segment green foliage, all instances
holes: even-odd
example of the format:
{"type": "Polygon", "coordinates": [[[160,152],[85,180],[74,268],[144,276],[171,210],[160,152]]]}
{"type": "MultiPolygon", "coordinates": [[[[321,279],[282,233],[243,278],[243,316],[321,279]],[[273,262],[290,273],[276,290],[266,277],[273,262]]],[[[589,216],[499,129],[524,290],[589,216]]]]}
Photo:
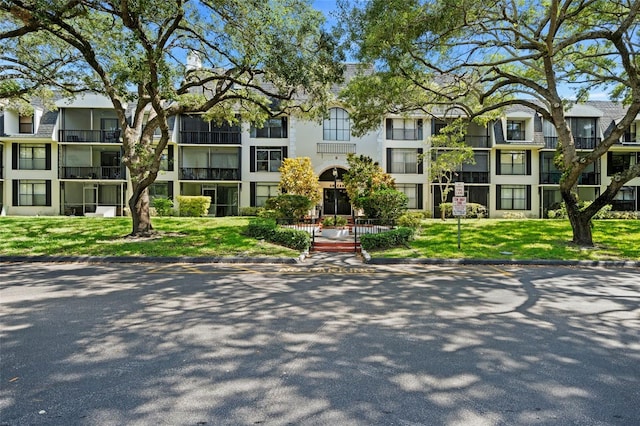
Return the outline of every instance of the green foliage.
{"type": "Polygon", "coordinates": [[[211,197],[207,196],[178,196],[177,199],[179,206],[179,215],[185,217],[199,217],[207,215],[211,202],[211,197]]]}
{"type": "MultiPolygon", "coordinates": [[[[484,205],[476,203],[466,203],[466,213],[465,218],[486,218],[488,215],[488,210],[484,205]]],[[[444,213],[444,217],[450,218],[454,217],[453,214],[453,208],[452,203],[441,203],[439,206],[444,213]]]]}
{"type": "Polygon", "coordinates": [[[162,217],[171,216],[173,213],[173,201],[169,199],[163,198],[155,198],[153,201],[153,206],[157,212],[158,216],[162,217]]]}
{"type": "MultiPolygon", "coordinates": [[[[547,213],[547,217],[550,219],[567,219],[568,215],[565,202],[560,202],[560,209],[550,210],[547,213]]],[[[606,205],[591,218],[597,220],[609,218],[612,207],[611,205],[606,205]]],[[[592,204],[592,201],[580,201],[578,204],[579,210],[582,211],[583,210],[592,204]]]]}
{"type": "Polygon", "coordinates": [[[241,207],[239,211],[239,215],[242,216],[259,216],[262,211],[264,211],[264,207],[241,207]]]}
{"type": "Polygon", "coordinates": [[[354,207],[359,208],[364,208],[362,203],[365,202],[365,198],[370,196],[374,192],[382,189],[395,188],[395,182],[393,178],[383,170],[377,162],[374,162],[372,158],[363,155],[357,156],[354,154],[347,154],[348,171],[343,176],[343,182],[347,193],[354,207]]]}
{"type": "Polygon", "coordinates": [[[348,222],[346,218],[341,216],[336,216],[334,222],[334,217],[332,216],[326,216],[323,220],[322,225],[325,227],[342,227],[346,226],[348,222]]]}
{"type": "Polygon", "coordinates": [[[360,238],[362,248],[366,250],[383,249],[399,246],[406,246],[414,237],[414,229],[407,227],[400,227],[386,232],[374,234],[362,234],[360,238]]]}
{"type": "Polygon", "coordinates": [[[282,163],[280,170],[281,177],[279,185],[279,189],[284,193],[303,196],[309,199],[312,205],[317,204],[321,198],[320,193],[319,177],[315,174],[310,157],[298,157],[296,158],[285,158],[282,163]]]}
{"type": "Polygon", "coordinates": [[[244,234],[253,238],[266,240],[275,244],[301,251],[307,250],[310,246],[310,236],[307,232],[288,228],[277,227],[275,220],[261,219],[252,219],[246,228],[244,234]]]}
{"type": "Polygon", "coordinates": [[[276,197],[269,198],[266,203],[266,208],[272,210],[276,210],[281,218],[288,218],[299,219],[305,216],[313,204],[310,199],[305,196],[289,194],[283,194],[276,197]]]}
{"type": "Polygon", "coordinates": [[[358,200],[366,215],[370,218],[380,219],[382,224],[392,224],[407,211],[408,200],[407,196],[403,193],[394,189],[383,189],[373,192],[369,197],[363,197],[358,200]]]}
{"type": "Polygon", "coordinates": [[[424,213],[422,212],[408,211],[399,217],[397,221],[398,226],[402,227],[406,227],[414,229],[418,229],[421,227],[424,217],[424,213]]]}
{"type": "Polygon", "coordinates": [[[259,211],[258,210],[257,217],[268,219],[275,219],[273,220],[280,218],[280,215],[278,211],[269,209],[263,209],[259,211]]]}

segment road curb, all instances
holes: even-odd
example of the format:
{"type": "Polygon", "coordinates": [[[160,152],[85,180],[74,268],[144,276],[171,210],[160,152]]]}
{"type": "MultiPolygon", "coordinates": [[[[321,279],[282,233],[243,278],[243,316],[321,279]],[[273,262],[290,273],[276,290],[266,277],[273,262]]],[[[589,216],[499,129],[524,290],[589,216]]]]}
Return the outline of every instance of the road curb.
{"type": "Polygon", "coordinates": [[[372,258],[370,256],[364,258],[367,264],[387,265],[394,264],[418,264],[441,265],[511,265],[534,266],[567,266],[590,267],[611,267],[640,268],[640,261],[616,261],[596,260],[592,261],[586,260],[550,260],[546,259],[532,260],[492,259],[450,259],[428,258],[372,258]]]}
{"type": "Polygon", "coordinates": [[[269,257],[257,257],[252,258],[244,257],[152,257],[130,256],[0,256],[0,263],[108,263],[164,263],[168,264],[173,263],[245,263],[267,264],[269,263],[278,264],[293,264],[298,263],[299,259],[293,258],[269,257]]]}

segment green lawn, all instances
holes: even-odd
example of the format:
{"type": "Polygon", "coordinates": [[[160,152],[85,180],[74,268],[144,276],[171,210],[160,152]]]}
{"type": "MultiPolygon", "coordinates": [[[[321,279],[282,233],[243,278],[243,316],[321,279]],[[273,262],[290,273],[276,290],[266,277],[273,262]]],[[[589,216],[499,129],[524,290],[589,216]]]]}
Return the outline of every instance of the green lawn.
{"type": "MultiPolygon", "coordinates": [[[[71,255],[112,256],[248,256],[298,257],[299,252],[244,236],[240,233],[250,219],[245,217],[205,218],[153,218],[152,223],[160,236],[149,240],[140,240],[125,238],[131,229],[131,218],[45,217],[1,217],[0,222],[0,255],[71,255]]],[[[462,220],[461,233],[461,250],[457,249],[457,221],[453,219],[445,221],[432,219],[423,221],[423,226],[410,246],[370,252],[373,257],[504,259],[617,260],[640,260],[640,221],[606,220],[594,222],[594,249],[581,249],[570,244],[571,228],[566,220],[462,220]]]]}
{"type": "Polygon", "coordinates": [[[243,236],[241,232],[250,219],[243,217],[211,218],[152,218],[152,224],[159,233],[157,238],[145,240],[130,239],[125,237],[131,230],[131,218],[49,217],[2,217],[0,221],[0,255],[50,255],[133,256],[250,256],[297,257],[299,253],[293,250],[243,236]]]}
{"type": "Polygon", "coordinates": [[[527,259],[590,260],[640,260],[640,220],[604,220],[594,221],[593,234],[595,249],[582,249],[571,244],[572,232],[567,220],[534,220],[465,219],[461,221],[461,249],[457,248],[457,220],[451,218],[445,222],[437,219],[425,220],[415,240],[411,242],[409,248],[405,247],[371,252],[372,257],[383,257],[496,259],[509,259],[520,260],[527,259]]]}

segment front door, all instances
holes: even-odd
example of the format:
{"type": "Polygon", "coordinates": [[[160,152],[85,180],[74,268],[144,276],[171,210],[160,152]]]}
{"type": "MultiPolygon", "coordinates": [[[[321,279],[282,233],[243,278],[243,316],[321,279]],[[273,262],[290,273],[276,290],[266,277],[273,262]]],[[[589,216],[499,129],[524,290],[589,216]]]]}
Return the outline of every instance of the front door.
{"type": "Polygon", "coordinates": [[[324,188],[323,204],[324,208],[323,215],[331,215],[335,214],[340,215],[351,215],[351,207],[347,193],[345,189],[324,188]],[[336,210],[336,198],[337,200],[337,213],[336,210]]]}

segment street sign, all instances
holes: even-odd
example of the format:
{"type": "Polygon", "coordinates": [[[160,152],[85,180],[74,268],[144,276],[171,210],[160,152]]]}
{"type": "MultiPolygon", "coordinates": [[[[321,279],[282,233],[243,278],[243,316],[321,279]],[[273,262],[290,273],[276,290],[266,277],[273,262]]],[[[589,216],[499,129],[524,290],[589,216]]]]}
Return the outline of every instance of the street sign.
{"type": "Polygon", "coordinates": [[[454,196],[457,197],[464,197],[464,182],[455,182],[454,185],[454,196]]]}
{"type": "Polygon", "coordinates": [[[452,203],[453,207],[453,215],[456,216],[465,216],[466,214],[466,197],[462,196],[455,196],[452,203]]]}

